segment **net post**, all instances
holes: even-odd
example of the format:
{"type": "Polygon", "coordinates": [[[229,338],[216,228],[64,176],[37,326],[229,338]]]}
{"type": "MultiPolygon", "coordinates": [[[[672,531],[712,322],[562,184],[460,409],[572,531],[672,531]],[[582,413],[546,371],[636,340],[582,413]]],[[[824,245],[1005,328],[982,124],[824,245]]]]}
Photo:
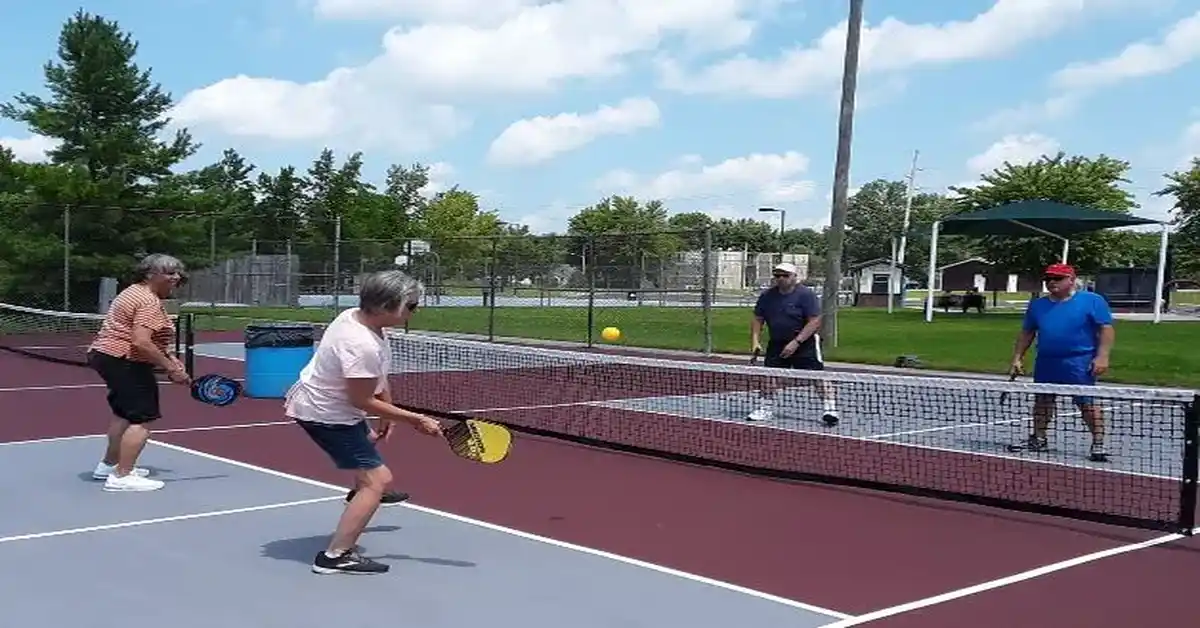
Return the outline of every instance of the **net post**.
{"type": "Polygon", "coordinates": [[[188,312],[181,315],[184,331],[184,345],[183,350],[185,370],[189,377],[195,377],[195,358],[194,349],[195,345],[194,326],[195,314],[188,312]]]}
{"type": "Polygon", "coordinates": [[[1185,414],[1184,429],[1183,471],[1180,492],[1180,516],[1179,521],[1180,533],[1191,536],[1196,528],[1197,482],[1200,472],[1200,394],[1196,394],[1188,405],[1185,414]]]}

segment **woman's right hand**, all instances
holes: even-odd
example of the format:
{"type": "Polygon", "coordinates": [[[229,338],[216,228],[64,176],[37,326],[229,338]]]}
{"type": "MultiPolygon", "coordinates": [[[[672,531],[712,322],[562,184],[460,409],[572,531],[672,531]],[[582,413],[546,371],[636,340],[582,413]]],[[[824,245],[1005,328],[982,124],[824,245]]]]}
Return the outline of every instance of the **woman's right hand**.
{"type": "Polygon", "coordinates": [[[180,367],[177,367],[172,369],[167,373],[169,380],[177,384],[186,385],[190,384],[190,378],[187,373],[186,370],[180,367]]]}

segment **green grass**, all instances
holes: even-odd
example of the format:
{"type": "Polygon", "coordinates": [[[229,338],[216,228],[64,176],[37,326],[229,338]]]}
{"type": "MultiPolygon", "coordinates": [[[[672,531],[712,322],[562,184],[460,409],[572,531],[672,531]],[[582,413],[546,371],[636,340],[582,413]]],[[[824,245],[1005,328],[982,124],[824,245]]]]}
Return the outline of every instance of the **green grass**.
{"type": "MultiPolygon", "coordinates": [[[[839,346],[835,348],[826,340],[826,358],[833,361],[890,366],[898,355],[917,355],[926,369],[999,373],[1006,371],[1012,344],[1020,324],[1020,313],[991,313],[983,315],[936,314],[933,323],[924,323],[921,311],[906,310],[888,314],[885,310],[844,308],[839,313],[839,346]]],[[[1117,324],[1117,338],[1107,382],[1200,388],[1200,323],[1164,322],[1157,325],[1148,322],[1120,320],[1117,324]]],[[[698,308],[644,307],[595,308],[594,339],[600,345],[599,331],[610,324],[621,329],[623,336],[617,344],[654,348],[702,350],[704,337],[702,311],[698,308]]],[[[495,311],[495,335],[582,342],[587,338],[587,308],[551,307],[498,307],[495,311]]],[[[480,307],[430,307],[418,311],[409,327],[413,329],[482,334],[488,331],[488,309],[480,307]]],[[[299,320],[326,322],[331,318],[330,309],[247,308],[221,312],[231,318],[210,318],[208,308],[195,309],[199,329],[242,329],[249,318],[299,320]]],[[[750,308],[712,308],[713,350],[720,353],[749,354],[750,308]]]]}

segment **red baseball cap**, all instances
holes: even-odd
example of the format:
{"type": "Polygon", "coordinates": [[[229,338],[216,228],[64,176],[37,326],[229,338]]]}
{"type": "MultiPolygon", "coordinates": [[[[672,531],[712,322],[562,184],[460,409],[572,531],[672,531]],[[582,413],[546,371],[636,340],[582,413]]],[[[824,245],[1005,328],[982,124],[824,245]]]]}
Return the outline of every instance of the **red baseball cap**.
{"type": "Polygon", "coordinates": [[[1075,270],[1072,265],[1061,263],[1056,263],[1048,266],[1044,271],[1044,276],[1067,277],[1071,277],[1075,276],[1075,270]]]}

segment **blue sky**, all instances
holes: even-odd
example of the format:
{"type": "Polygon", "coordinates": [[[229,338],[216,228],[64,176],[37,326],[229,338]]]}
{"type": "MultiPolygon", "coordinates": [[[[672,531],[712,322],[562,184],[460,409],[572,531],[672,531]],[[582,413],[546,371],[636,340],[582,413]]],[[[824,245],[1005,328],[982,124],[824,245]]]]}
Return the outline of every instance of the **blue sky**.
{"type": "MultiPolygon", "coordinates": [[[[663,199],[673,212],[701,210],[729,217],[752,216],[761,204],[787,208],[789,228],[828,223],[847,3],[843,0],[262,0],[250,3],[227,0],[94,0],[85,9],[117,20],[141,42],[139,60],[177,99],[173,117],[205,145],[189,166],[212,162],[227,147],[236,148],[267,171],[289,163],[305,168],[324,146],[344,155],[363,150],[369,179],[378,182],[389,163],[434,163],[437,186],[457,184],[482,194],[485,206],[539,231],[560,230],[576,210],[614,192],[663,199]]],[[[1131,188],[1144,204],[1139,213],[1163,219],[1169,204],[1149,197],[1167,173],[1200,152],[1200,6],[1187,0],[964,0],[946,1],[866,0],[851,186],[879,177],[902,178],[919,149],[917,185],[928,192],[971,182],[1006,159],[1022,162],[1047,152],[1113,155],[1133,162],[1131,188]]],[[[44,0],[10,5],[0,26],[0,98],[42,90],[42,64],[54,54],[59,28],[79,2],[44,0]]],[[[46,144],[11,121],[1,121],[0,140],[31,160],[46,144]]]]}

